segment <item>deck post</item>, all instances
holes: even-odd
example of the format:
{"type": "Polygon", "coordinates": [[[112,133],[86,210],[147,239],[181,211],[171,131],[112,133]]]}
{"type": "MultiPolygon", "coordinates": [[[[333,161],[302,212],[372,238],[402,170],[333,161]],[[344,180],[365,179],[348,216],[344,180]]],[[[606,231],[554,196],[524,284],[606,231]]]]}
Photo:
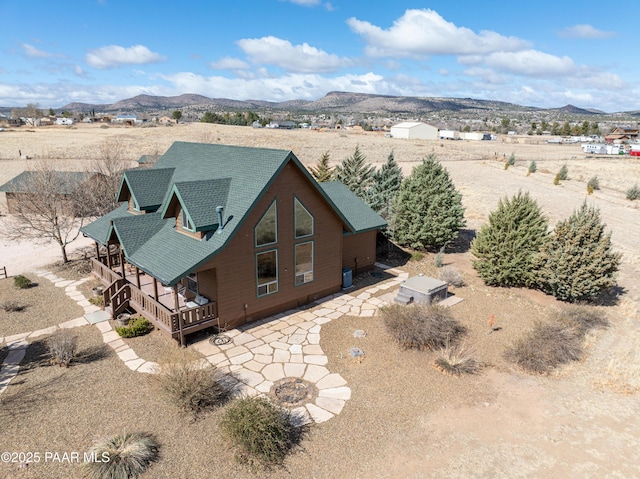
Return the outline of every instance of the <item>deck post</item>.
{"type": "Polygon", "coordinates": [[[141,289],[140,278],[140,272],[138,267],[136,266],[135,265],[136,278],[137,288],[140,289],[141,289]]]}
{"type": "Polygon", "coordinates": [[[113,265],[112,259],[110,251],[111,251],[110,245],[107,241],[106,253],[107,251],[107,265],[110,270],[112,269],[113,265]]]}
{"type": "Polygon", "coordinates": [[[100,260],[100,251],[98,242],[96,240],[95,244],[96,250],[96,258],[99,262],[100,260]]]}
{"type": "Polygon", "coordinates": [[[120,262],[122,277],[124,279],[126,279],[125,267],[124,254],[121,246],[119,244],[119,254],[120,262]]]}
{"type": "Polygon", "coordinates": [[[158,290],[157,281],[155,277],[153,277],[154,298],[154,299],[157,303],[158,301],[158,290]]]}
{"type": "Polygon", "coordinates": [[[185,339],[183,332],[183,323],[182,316],[179,310],[179,303],[177,283],[173,287],[174,300],[175,310],[178,316],[179,335],[180,339],[181,346],[184,347],[186,346],[185,339]]]}

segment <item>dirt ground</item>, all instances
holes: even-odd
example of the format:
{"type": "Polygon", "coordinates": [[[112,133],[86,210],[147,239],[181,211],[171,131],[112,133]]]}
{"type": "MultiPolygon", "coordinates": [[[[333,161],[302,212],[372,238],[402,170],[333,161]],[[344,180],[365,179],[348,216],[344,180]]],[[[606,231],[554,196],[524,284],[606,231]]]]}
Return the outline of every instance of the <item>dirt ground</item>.
{"type": "MultiPolygon", "coordinates": [[[[150,128],[112,128],[86,127],[0,132],[0,183],[11,179],[34,160],[19,160],[17,149],[32,156],[57,158],[62,168],[81,169],[107,138],[118,138],[127,145],[132,161],[143,154],[161,153],[173,140],[202,141],[291,149],[305,164],[312,164],[327,150],[335,163],[353,152],[356,145],[377,165],[384,161],[391,150],[406,170],[432,151],[437,154],[463,196],[469,230],[478,229],[503,196],[529,190],[552,224],[568,215],[585,200],[599,208],[610,230],[615,247],[624,254],[618,283],[622,287],[616,304],[604,307],[612,326],[589,335],[586,359],[547,377],[528,376],[506,365],[500,353],[537,318],[546,317],[558,302],[537,292],[486,288],[472,271],[468,250],[445,256],[463,272],[468,285],[455,291],[464,301],[452,309],[469,329],[469,341],[489,365],[479,376],[456,378],[442,375],[430,366],[430,353],[402,352],[390,341],[378,319],[344,317],[322,326],[321,343],[329,358],[329,369],[342,375],[352,389],[352,398],[339,416],[314,428],[300,451],[288,460],[285,469],[262,474],[266,477],[497,478],[599,478],[640,477],[640,324],[639,320],[640,290],[636,280],[640,275],[640,215],[637,205],[624,199],[624,191],[640,180],[640,161],[632,158],[587,158],[577,145],[526,144],[505,142],[432,142],[389,139],[380,135],[344,132],[274,131],[200,124],[150,128]],[[571,180],[554,187],[553,175],[566,162],[571,180]],[[366,360],[356,364],[346,357],[351,346],[362,346],[366,360]],[[587,197],[586,181],[597,174],[602,189],[587,197]],[[501,332],[487,335],[486,322],[489,315],[495,314],[501,332]],[[502,162],[513,152],[518,164],[505,171],[502,162]],[[539,171],[527,177],[529,161],[536,160],[539,171]],[[367,338],[353,340],[354,329],[365,329],[367,338]]],[[[55,392],[60,401],[31,402],[0,415],[3,447],[13,450],[83,450],[96,435],[114,434],[127,427],[146,427],[160,432],[164,459],[149,471],[148,477],[252,477],[232,463],[231,455],[216,433],[217,411],[193,424],[176,419],[155,396],[151,385],[110,353],[64,372],[52,367],[27,368],[9,398],[39,384],[44,395],[55,390],[53,383],[63,379],[70,389],[55,392]]],[[[0,266],[28,271],[51,261],[35,249],[16,261],[16,245],[0,246],[0,266]]],[[[59,466],[21,471],[0,464],[0,477],[71,477],[76,473],[59,466]]],[[[97,331],[81,328],[85,347],[97,347],[97,331]]],[[[407,263],[407,268],[431,270],[434,257],[429,255],[420,263],[407,263]]]]}

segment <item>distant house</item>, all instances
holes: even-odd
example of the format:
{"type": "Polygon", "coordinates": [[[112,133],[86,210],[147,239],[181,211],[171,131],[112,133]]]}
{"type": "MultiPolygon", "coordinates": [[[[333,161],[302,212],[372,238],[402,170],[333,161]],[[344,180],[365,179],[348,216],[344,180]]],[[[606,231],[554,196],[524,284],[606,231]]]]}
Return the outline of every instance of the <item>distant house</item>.
{"type": "Polygon", "coordinates": [[[605,136],[605,141],[608,143],[620,143],[628,141],[634,141],[638,139],[639,132],[638,129],[618,127],[614,129],[611,133],[605,136]]]}
{"type": "Polygon", "coordinates": [[[112,120],[112,122],[129,126],[132,126],[141,121],[138,120],[136,115],[117,115],[115,119],[112,120]]]}
{"type": "Polygon", "coordinates": [[[163,117],[159,118],[158,123],[163,124],[173,124],[177,123],[177,120],[174,119],[167,116],[161,116],[163,117]]]}
{"type": "Polygon", "coordinates": [[[211,326],[236,327],[313,301],[338,291],[342,288],[345,269],[358,273],[374,268],[376,249],[376,231],[387,224],[382,218],[339,182],[317,183],[291,151],[210,144],[175,142],[152,168],[125,171],[118,196],[122,206],[82,228],[82,233],[96,241],[96,257],[93,261],[93,271],[105,284],[104,300],[114,317],[128,309],[136,310],[162,331],[184,343],[186,335],[211,326]]]}
{"type": "Polygon", "coordinates": [[[412,139],[424,139],[431,140],[429,139],[437,140],[439,136],[438,128],[421,122],[402,122],[391,127],[390,132],[391,136],[395,138],[412,139]]]}
{"type": "MultiPolygon", "coordinates": [[[[38,192],[33,192],[34,182],[39,172],[31,171],[25,171],[6,183],[0,186],[0,192],[4,192],[6,197],[7,209],[9,214],[16,214],[20,212],[20,203],[23,197],[28,196],[37,196],[38,192]]],[[[99,173],[92,173],[65,171],[54,172],[56,178],[52,181],[60,190],[56,192],[66,198],[61,202],[62,206],[62,213],[69,215],[75,215],[74,207],[71,197],[80,187],[86,187],[86,182],[99,173]]]]}

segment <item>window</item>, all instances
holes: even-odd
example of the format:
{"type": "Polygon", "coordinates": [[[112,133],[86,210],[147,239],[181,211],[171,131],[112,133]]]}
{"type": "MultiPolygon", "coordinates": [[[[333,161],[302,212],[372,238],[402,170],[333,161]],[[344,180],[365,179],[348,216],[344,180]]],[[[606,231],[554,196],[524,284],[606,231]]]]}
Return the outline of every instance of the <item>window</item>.
{"type": "Polygon", "coordinates": [[[269,251],[261,252],[256,254],[257,291],[258,296],[261,296],[274,293],[278,291],[278,275],[277,254],[277,250],[271,250],[269,251]]]}
{"type": "Polygon", "coordinates": [[[295,285],[301,285],[313,281],[313,242],[306,242],[295,245],[295,260],[296,264],[295,269],[295,285]]]}
{"type": "Polygon", "coordinates": [[[182,228],[190,231],[194,231],[193,223],[191,221],[185,209],[183,207],[182,210],[181,214],[182,218],[182,228]]]}
{"type": "Polygon", "coordinates": [[[294,199],[295,229],[295,238],[300,238],[313,235],[314,233],[314,219],[313,217],[297,198],[294,199]]]}
{"type": "Polygon", "coordinates": [[[196,294],[198,294],[198,280],[197,273],[190,273],[186,278],[186,283],[185,285],[188,290],[196,294]]]}
{"type": "Polygon", "coordinates": [[[255,228],[255,244],[257,247],[277,243],[277,214],[276,201],[274,201],[260,220],[255,228]]]}

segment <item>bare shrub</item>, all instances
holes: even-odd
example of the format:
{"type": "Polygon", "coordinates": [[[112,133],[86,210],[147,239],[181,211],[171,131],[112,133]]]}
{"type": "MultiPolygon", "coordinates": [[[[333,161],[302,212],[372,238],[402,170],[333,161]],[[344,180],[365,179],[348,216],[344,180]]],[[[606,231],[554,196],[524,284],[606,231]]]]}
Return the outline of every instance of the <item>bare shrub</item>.
{"type": "Polygon", "coordinates": [[[96,461],[86,461],[87,479],[127,479],[136,478],[146,470],[150,464],[158,459],[160,446],[157,441],[150,433],[124,433],[96,443],[90,452],[94,454],[96,461]]]}
{"type": "Polygon", "coordinates": [[[448,284],[456,287],[460,287],[464,285],[464,280],[462,275],[456,267],[448,265],[441,268],[438,271],[440,279],[448,284]]]}
{"type": "Polygon", "coordinates": [[[560,365],[579,360],[583,353],[583,336],[579,328],[562,321],[556,322],[536,322],[531,330],[524,336],[516,341],[510,348],[505,351],[505,358],[528,372],[540,374],[547,374],[560,365]]]}
{"type": "Polygon", "coordinates": [[[251,466],[258,466],[269,467],[282,464],[288,452],[301,441],[306,428],[295,426],[292,415],[285,409],[274,404],[264,397],[260,396],[251,396],[238,399],[227,409],[220,423],[221,430],[230,442],[237,448],[236,459],[241,463],[251,466]]]}
{"type": "Polygon", "coordinates": [[[446,347],[449,341],[454,342],[464,333],[465,329],[458,321],[454,319],[449,311],[443,307],[435,304],[427,305],[412,304],[407,306],[393,304],[379,308],[387,331],[403,349],[434,350],[446,347]]]}
{"type": "Polygon", "coordinates": [[[191,351],[182,349],[174,349],[159,361],[160,372],[156,377],[160,389],[181,411],[196,415],[209,408],[222,404],[230,397],[232,389],[230,377],[218,370],[207,361],[191,351]]]}
{"type": "Polygon", "coordinates": [[[16,301],[10,300],[0,304],[0,308],[6,312],[20,312],[24,311],[25,307],[16,301]]]}
{"type": "Polygon", "coordinates": [[[48,349],[51,356],[51,362],[60,366],[68,367],[76,354],[77,350],[77,337],[71,333],[71,331],[67,329],[61,329],[55,333],[48,339],[47,344],[48,349]]]}
{"type": "Polygon", "coordinates": [[[475,359],[473,350],[467,348],[464,344],[451,346],[449,343],[444,348],[440,350],[438,357],[434,361],[433,366],[443,373],[458,377],[464,374],[474,374],[478,372],[482,369],[482,364],[475,359]]]}
{"type": "Polygon", "coordinates": [[[603,329],[609,327],[609,322],[602,310],[598,309],[598,308],[585,305],[573,304],[575,305],[566,305],[562,307],[558,313],[558,319],[561,320],[568,321],[570,325],[575,325],[580,331],[583,334],[593,329],[603,329]]]}

